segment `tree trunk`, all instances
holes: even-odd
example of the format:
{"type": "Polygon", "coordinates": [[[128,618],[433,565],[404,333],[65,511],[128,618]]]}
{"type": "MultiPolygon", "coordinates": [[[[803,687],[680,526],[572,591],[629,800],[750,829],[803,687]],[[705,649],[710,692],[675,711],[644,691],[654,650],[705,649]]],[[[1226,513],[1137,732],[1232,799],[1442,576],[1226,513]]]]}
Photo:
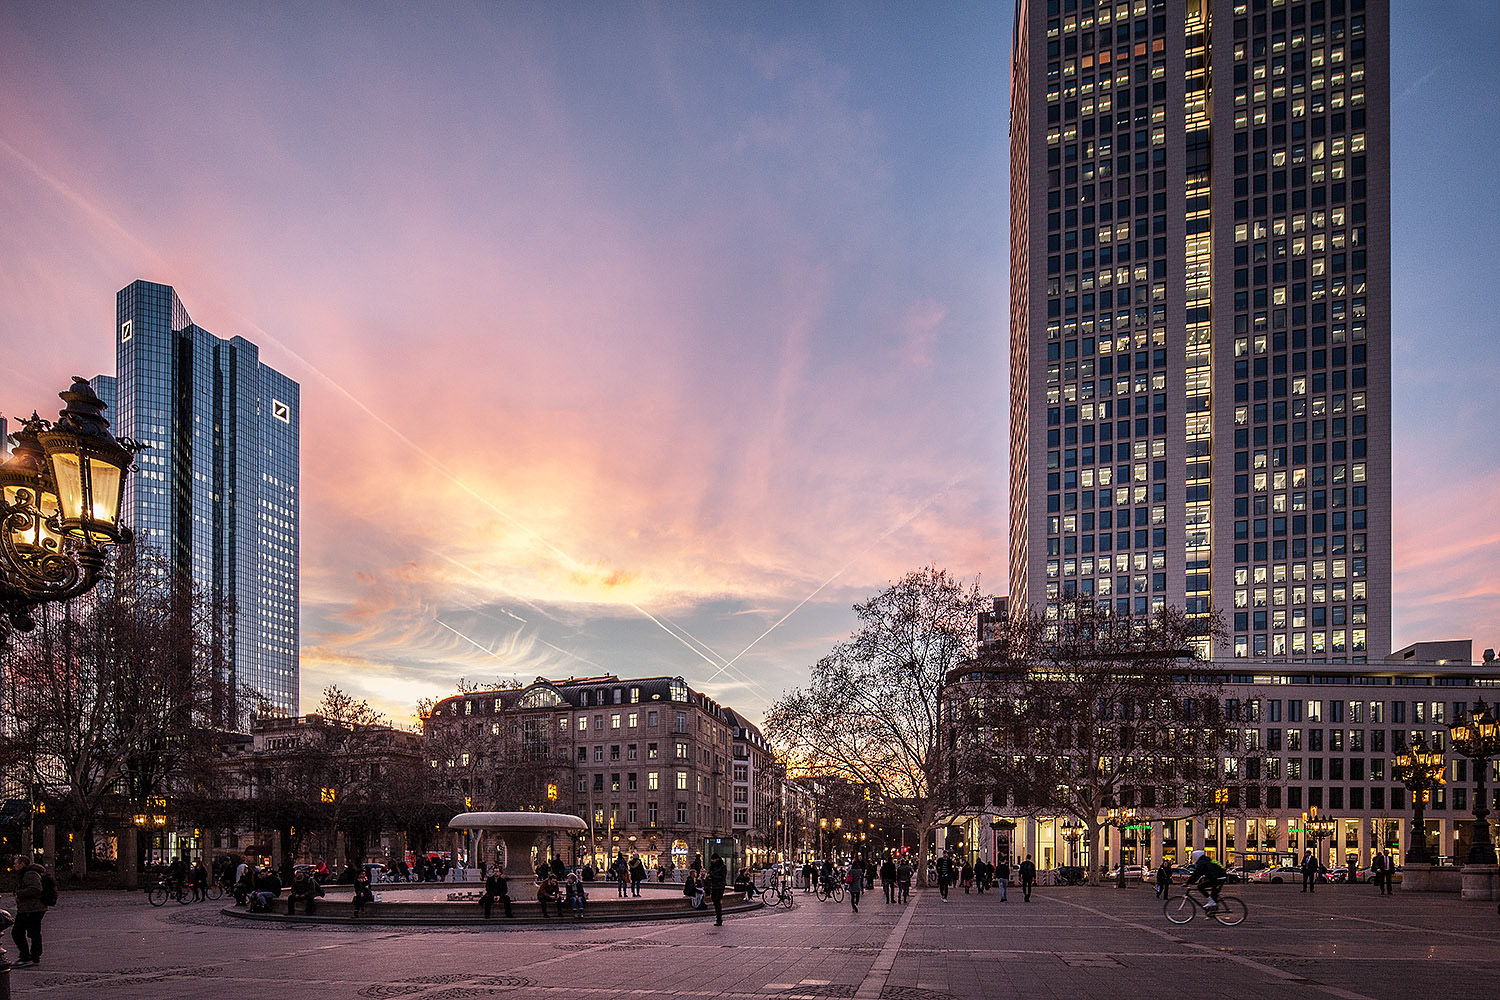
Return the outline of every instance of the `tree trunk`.
{"type": "Polygon", "coordinates": [[[88,872],[88,864],[91,853],[91,840],[87,828],[73,831],[73,879],[82,879],[88,872]]]}

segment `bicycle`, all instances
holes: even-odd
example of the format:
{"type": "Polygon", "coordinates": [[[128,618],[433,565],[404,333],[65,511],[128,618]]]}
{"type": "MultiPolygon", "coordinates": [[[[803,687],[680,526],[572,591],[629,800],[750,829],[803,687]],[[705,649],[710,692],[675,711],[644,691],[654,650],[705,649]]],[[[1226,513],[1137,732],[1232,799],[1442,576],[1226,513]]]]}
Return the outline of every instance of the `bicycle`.
{"type": "Polygon", "coordinates": [[[1180,895],[1166,901],[1163,908],[1165,917],[1173,924],[1188,924],[1200,910],[1224,926],[1236,926],[1244,921],[1248,913],[1246,905],[1235,896],[1220,895],[1217,907],[1210,909],[1197,897],[1205,895],[1202,891],[1189,887],[1180,895]]]}
{"type": "Polygon", "coordinates": [[[815,893],[819,900],[825,902],[831,900],[841,903],[845,897],[845,889],[842,882],[836,879],[832,881],[820,881],[815,893]]]}
{"type": "Polygon", "coordinates": [[[790,910],[795,904],[795,894],[789,880],[773,881],[761,891],[765,905],[770,906],[780,906],[790,910]]]}
{"type": "Polygon", "coordinates": [[[175,899],[180,904],[185,905],[193,900],[186,893],[186,885],[174,888],[169,885],[166,879],[159,879],[149,892],[148,900],[152,906],[163,906],[170,899],[175,899]]]}

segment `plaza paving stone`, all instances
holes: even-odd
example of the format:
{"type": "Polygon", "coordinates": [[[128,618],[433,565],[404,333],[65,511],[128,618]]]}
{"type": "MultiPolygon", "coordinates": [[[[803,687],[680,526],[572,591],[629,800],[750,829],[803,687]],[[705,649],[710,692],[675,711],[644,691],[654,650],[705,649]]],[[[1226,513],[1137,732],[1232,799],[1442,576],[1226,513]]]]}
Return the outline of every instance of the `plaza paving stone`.
{"type": "Polygon", "coordinates": [[[1186,926],[1169,925],[1149,886],[1039,889],[1031,903],[953,892],[946,904],[931,890],[914,892],[911,906],[886,905],[880,893],[866,894],[859,911],[799,894],[797,908],[733,915],[721,929],[701,918],[671,923],[440,928],[248,923],[222,914],[217,903],[151,908],[139,893],[71,893],[46,917],[44,965],[10,972],[15,998],[199,998],[464,1000],[470,998],[625,1000],[676,997],[739,1000],[966,1000],[1004,996],[1131,999],[1179,997],[1406,999],[1415,994],[1500,997],[1500,919],[1495,906],[1418,893],[1381,898],[1366,886],[1326,886],[1309,896],[1294,886],[1234,886],[1251,910],[1246,923],[1230,929],[1199,918],[1186,926]]]}

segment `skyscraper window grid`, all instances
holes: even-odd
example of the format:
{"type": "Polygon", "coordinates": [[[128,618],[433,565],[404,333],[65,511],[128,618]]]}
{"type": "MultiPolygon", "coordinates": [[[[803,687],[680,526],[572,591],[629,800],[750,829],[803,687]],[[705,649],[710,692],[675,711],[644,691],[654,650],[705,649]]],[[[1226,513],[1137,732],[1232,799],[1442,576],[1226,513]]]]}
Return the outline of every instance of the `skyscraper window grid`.
{"type": "Polygon", "coordinates": [[[1386,16],[1385,5],[1343,0],[1100,3],[1057,0],[1019,5],[1012,87],[1012,594],[1055,611],[1063,597],[1095,599],[1118,614],[1145,615],[1171,604],[1198,616],[1217,608],[1234,631],[1225,655],[1360,658],[1389,644],[1389,262],[1386,16]]]}
{"type": "Polygon", "coordinates": [[[124,508],[141,541],[164,552],[175,566],[189,570],[195,583],[234,612],[225,623],[231,679],[254,689],[273,712],[297,715],[299,680],[299,479],[300,397],[297,383],[259,362],[257,346],[240,337],[225,341],[196,326],[170,286],[137,280],[117,296],[117,377],[94,379],[117,431],[149,444],[138,474],[128,479],[124,508]]]}

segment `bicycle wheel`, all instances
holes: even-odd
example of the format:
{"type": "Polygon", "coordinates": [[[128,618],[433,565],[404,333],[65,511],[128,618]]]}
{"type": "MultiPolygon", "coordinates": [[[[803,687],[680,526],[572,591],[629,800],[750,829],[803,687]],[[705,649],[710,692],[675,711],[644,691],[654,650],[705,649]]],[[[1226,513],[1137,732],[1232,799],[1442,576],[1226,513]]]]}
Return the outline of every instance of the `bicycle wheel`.
{"type": "Polygon", "coordinates": [[[780,894],[780,905],[789,910],[796,905],[796,895],[791,889],[783,889],[780,894]]]}
{"type": "Polygon", "coordinates": [[[186,905],[194,900],[191,895],[186,889],[179,889],[176,898],[177,902],[182,905],[186,905]]]}
{"type": "Polygon", "coordinates": [[[1219,905],[1213,915],[1219,923],[1228,926],[1234,926],[1243,922],[1247,915],[1247,907],[1242,901],[1235,897],[1227,896],[1220,896],[1219,905]]]}
{"type": "Polygon", "coordinates": [[[163,906],[166,902],[168,898],[168,894],[163,886],[157,885],[151,889],[148,895],[148,899],[151,905],[156,906],[163,906]]]}
{"type": "Polygon", "coordinates": [[[815,897],[820,901],[826,901],[830,898],[831,892],[829,888],[824,884],[820,882],[814,889],[815,897]]]}
{"type": "Polygon", "coordinates": [[[841,883],[836,883],[833,890],[832,897],[836,902],[842,902],[845,898],[845,889],[841,883]]]}
{"type": "Polygon", "coordinates": [[[1187,924],[1196,916],[1197,904],[1185,894],[1169,900],[1164,904],[1164,914],[1169,921],[1175,924],[1187,924]]]}
{"type": "Polygon", "coordinates": [[[218,883],[211,883],[204,892],[208,901],[218,901],[223,895],[224,890],[222,885],[218,883]]]}

